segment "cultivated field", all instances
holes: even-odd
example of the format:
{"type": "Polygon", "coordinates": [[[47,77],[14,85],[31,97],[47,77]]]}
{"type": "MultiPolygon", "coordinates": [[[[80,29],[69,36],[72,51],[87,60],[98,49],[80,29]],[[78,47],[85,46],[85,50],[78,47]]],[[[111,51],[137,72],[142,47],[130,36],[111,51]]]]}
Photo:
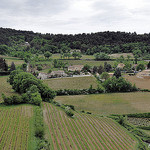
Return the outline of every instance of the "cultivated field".
{"type": "Polygon", "coordinates": [[[62,89],[86,89],[90,87],[91,84],[94,87],[92,88],[97,88],[97,83],[96,78],[91,76],[86,76],[88,77],[79,77],[63,78],[56,78],[44,80],[43,82],[49,86],[51,88],[55,90],[62,89]]]}
{"type": "Polygon", "coordinates": [[[50,146],[51,149],[61,149],[65,150],[70,149],[83,150],[87,149],[100,150],[132,150],[136,149],[137,143],[137,141],[124,129],[118,124],[111,119],[104,117],[98,117],[91,115],[83,114],[75,112],[75,118],[73,119],[67,116],[64,111],[63,111],[59,108],[48,103],[43,103],[44,107],[44,115],[45,121],[47,125],[48,130],[47,137],[51,143],[50,146]]]}
{"type": "Polygon", "coordinates": [[[31,124],[33,115],[33,111],[32,106],[26,105],[22,105],[18,106],[13,106],[9,107],[4,106],[0,106],[0,123],[0,149],[2,150],[6,149],[4,150],[25,150],[29,149],[32,150],[35,148],[34,145],[35,144],[33,140],[34,140],[34,135],[32,129],[33,124],[31,124]]]}
{"type": "MultiPolygon", "coordinates": [[[[94,59],[94,56],[92,55],[82,55],[81,59],[83,60],[84,59],[94,59]]],[[[61,59],[61,55],[59,54],[53,54],[51,58],[54,59],[61,59]]],[[[70,57],[69,59],[74,59],[74,57],[70,57]]]]}
{"type": "Polygon", "coordinates": [[[16,93],[12,90],[11,85],[7,82],[8,76],[0,76],[0,102],[2,102],[2,98],[1,95],[3,92],[6,96],[10,96],[16,94],[18,93],[16,93]]]}
{"type": "Polygon", "coordinates": [[[110,54],[109,56],[113,59],[119,58],[120,56],[124,56],[124,58],[127,58],[127,56],[130,56],[131,59],[135,58],[134,57],[132,53],[117,53],[115,54],[110,54]]]}
{"type": "Polygon", "coordinates": [[[111,114],[119,114],[136,113],[149,112],[150,110],[150,93],[140,92],[137,92],[133,93],[121,93],[103,94],[84,95],[70,96],[58,96],[54,99],[57,101],[63,104],[70,104],[74,105],[76,109],[81,111],[82,110],[88,111],[93,113],[106,115],[111,114]]]}
{"type": "Polygon", "coordinates": [[[150,79],[139,78],[135,76],[131,76],[125,75],[124,77],[128,80],[133,84],[135,84],[138,88],[145,89],[149,89],[150,91],[150,79]]]}
{"type": "Polygon", "coordinates": [[[20,60],[22,59],[16,57],[12,57],[0,55],[0,57],[4,58],[5,59],[7,64],[10,66],[13,61],[17,67],[18,66],[24,63],[24,60],[20,60]]]}
{"type": "Polygon", "coordinates": [[[96,66],[104,65],[104,62],[106,62],[112,65],[114,64],[114,61],[102,61],[88,60],[61,60],[64,62],[68,63],[69,67],[71,65],[86,65],[87,64],[91,66],[91,67],[96,66]]]}

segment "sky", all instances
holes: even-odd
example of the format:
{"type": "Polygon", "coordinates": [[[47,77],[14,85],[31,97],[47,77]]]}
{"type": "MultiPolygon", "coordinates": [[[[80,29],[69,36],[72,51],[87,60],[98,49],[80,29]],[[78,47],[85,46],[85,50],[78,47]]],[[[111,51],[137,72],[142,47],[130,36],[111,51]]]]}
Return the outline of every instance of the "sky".
{"type": "Polygon", "coordinates": [[[138,34],[149,33],[150,31],[150,0],[0,0],[0,27],[17,29],[21,30],[25,30],[43,33],[48,33],[59,34],[57,33],[67,34],[90,33],[108,31],[114,31],[137,32],[138,34]]]}

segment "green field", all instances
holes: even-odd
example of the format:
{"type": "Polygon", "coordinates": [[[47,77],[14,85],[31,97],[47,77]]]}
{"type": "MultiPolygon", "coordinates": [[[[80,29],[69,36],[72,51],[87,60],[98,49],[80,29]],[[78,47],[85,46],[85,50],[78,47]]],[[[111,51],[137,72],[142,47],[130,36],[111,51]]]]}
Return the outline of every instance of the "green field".
{"type": "Polygon", "coordinates": [[[18,66],[24,63],[24,60],[19,59],[21,58],[7,56],[0,55],[0,57],[4,58],[5,59],[7,64],[10,66],[13,61],[17,67],[18,66]]]}
{"type": "Polygon", "coordinates": [[[64,104],[69,104],[74,105],[76,109],[81,111],[82,110],[87,111],[98,114],[102,114],[106,115],[111,114],[119,114],[136,113],[149,112],[150,110],[150,93],[138,92],[134,92],[136,93],[124,93],[100,94],[86,95],[68,96],[57,96],[55,99],[56,101],[61,103],[64,104]]]}
{"type": "MultiPolygon", "coordinates": [[[[92,59],[96,58],[92,55],[82,55],[81,59],[83,60],[84,59],[92,59]]],[[[61,55],[59,53],[57,54],[53,54],[51,58],[54,59],[61,59],[61,55]]],[[[74,59],[74,57],[70,57],[70,59],[74,59]]]]}
{"type": "Polygon", "coordinates": [[[71,65],[87,65],[85,64],[92,66],[90,67],[97,66],[104,65],[104,62],[106,62],[112,65],[114,64],[114,61],[102,61],[88,60],[61,60],[64,62],[68,63],[69,67],[71,65]]]}
{"type": "Polygon", "coordinates": [[[130,76],[126,75],[124,76],[126,80],[127,79],[129,81],[133,84],[135,84],[138,88],[145,89],[149,89],[150,91],[150,77],[149,79],[139,78],[135,76],[130,76]]]}
{"type": "Polygon", "coordinates": [[[90,87],[91,84],[94,87],[92,88],[96,88],[97,86],[97,81],[95,77],[89,76],[87,77],[74,77],[68,78],[70,77],[66,78],[56,78],[44,80],[43,82],[49,86],[51,88],[55,90],[62,89],[86,89],[90,87]]]}
{"type": "Polygon", "coordinates": [[[6,106],[0,106],[0,145],[0,149],[3,150],[5,149],[6,150],[12,149],[17,150],[17,149],[22,150],[34,150],[35,148],[34,134],[33,127],[34,126],[33,121],[33,107],[29,105],[22,105],[18,106],[10,106],[12,107],[6,106]]]}
{"type": "Polygon", "coordinates": [[[0,102],[4,101],[2,99],[1,93],[2,94],[3,92],[6,96],[10,96],[16,94],[18,93],[15,93],[11,87],[11,85],[7,82],[8,76],[0,76],[0,102]]]}
{"type": "Polygon", "coordinates": [[[75,112],[75,118],[73,119],[67,116],[66,115],[64,111],[63,111],[59,108],[51,104],[47,103],[43,103],[44,107],[44,116],[47,127],[48,132],[47,133],[47,137],[51,144],[50,145],[50,149],[60,149],[65,150],[70,149],[83,150],[87,149],[96,150],[103,150],[101,149],[108,150],[115,150],[119,149],[126,150],[132,150],[136,149],[137,143],[137,141],[123,128],[118,124],[111,119],[104,117],[98,117],[91,115],[83,114],[75,112]]]}

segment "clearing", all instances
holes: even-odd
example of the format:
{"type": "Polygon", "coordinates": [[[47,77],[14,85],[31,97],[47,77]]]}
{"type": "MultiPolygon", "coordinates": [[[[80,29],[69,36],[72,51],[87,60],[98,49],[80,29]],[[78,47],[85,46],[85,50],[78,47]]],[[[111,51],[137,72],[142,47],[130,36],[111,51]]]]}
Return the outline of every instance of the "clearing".
{"type": "Polygon", "coordinates": [[[130,93],[120,93],[102,94],[83,95],[65,96],[57,96],[54,100],[63,104],[69,104],[74,105],[77,110],[82,111],[80,110],[88,111],[93,113],[106,115],[111,114],[119,114],[136,113],[140,113],[149,112],[150,104],[150,94],[148,91],[147,93],[143,92],[134,92],[130,93]]]}
{"type": "Polygon", "coordinates": [[[13,61],[15,65],[18,66],[26,62],[23,61],[25,60],[19,59],[21,58],[7,56],[0,55],[0,57],[1,57],[5,59],[7,64],[8,64],[9,67],[13,61]]]}
{"type": "Polygon", "coordinates": [[[55,78],[44,80],[42,81],[46,84],[51,88],[54,90],[63,89],[86,89],[90,87],[91,84],[94,87],[92,88],[97,88],[97,81],[95,77],[91,76],[86,76],[88,77],[76,77],[60,78],[55,78]]]}
{"type": "Polygon", "coordinates": [[[136,85],[138,88],[145,89],[149,89],[150,91],[150,78],[148,79],[149,78],[145,79],[147,78],[143,79],[145,78],[139,78],[135,76],[130,76],[126,75],[124,76],[125,78],[126,79],[131,82],[131,83],[136,85]]]}
{"type": "Polygon", "coordinates": [[[16,94],[17,94],[19,93],[15,93],[10,84],[7,82],[8,76],[0,76],[0,102],[2,102],[3,101],[1,95],[3,92],[6,96],[10,96],[16,94]]]}

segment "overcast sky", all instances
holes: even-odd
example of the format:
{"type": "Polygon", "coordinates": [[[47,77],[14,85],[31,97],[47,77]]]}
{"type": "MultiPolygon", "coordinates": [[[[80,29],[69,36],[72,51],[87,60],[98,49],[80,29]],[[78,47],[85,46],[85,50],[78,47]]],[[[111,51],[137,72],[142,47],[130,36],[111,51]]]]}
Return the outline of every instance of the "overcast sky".
{"type": "Polygon", "coordinates": [[[55,33],[53,34],[60,33],[70,34],[81,33],[87,33],[105,31],[121,31],[143,33],[150,33],[150,0],[0,0],[0,27],[10,28],[24,30],[28,30],[36,32],[47,33],[55,33]]]}

